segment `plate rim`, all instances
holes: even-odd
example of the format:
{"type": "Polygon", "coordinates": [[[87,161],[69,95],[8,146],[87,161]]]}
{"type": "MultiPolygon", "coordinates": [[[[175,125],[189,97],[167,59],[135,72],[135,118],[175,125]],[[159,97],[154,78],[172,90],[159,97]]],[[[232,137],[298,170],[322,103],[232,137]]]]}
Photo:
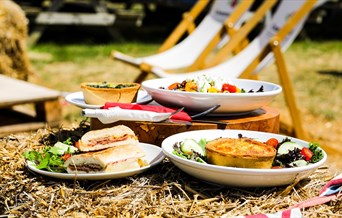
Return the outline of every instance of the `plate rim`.
{"type": "Polygon", "coordinates": [[[72,100],[72,99],[76,99],[72,97],[76,96],[74,97],[78,96],[82,96],[82,98],[84,102],[84,97],[82,91],[77,91],[79,92],[74,92],[70,93],[65,96],[65,100],[69,103],[76,106],[83,108],[97,109],[101,107],[103,105],[98,105],[86,104],[85,102],[83,103],[78,103],[72,100]]]}
{"type": "Polygon", "coordinates": [[[69,173],[64,173],[52,172],[38,169],[29,162],[31,161],[25,160],[25,164],[28,169],[43,176],[47,176],[52,178],[56,178],[68,180],[72,179],[81,180],[95,180],[114,179],[118,179],[142,173],[148,170],[149,169],[154,167],[160,163],[166,156],[162,151],[161,147],[158,146],[153,144],[139,142],[139,145],[145,147],[146,149],[150,149],[151,147],[156,150],[158,150],[158,154],[153,158],[152,157],[152,162],[150,162],[148,166],[145,166],[138,169],[127,170],[118,172],[96,173],[81,174],[69,173]],[[114,178],[109,178],[112,176],[114,178]],[[105,177],[106,178],[101,178],[101,177],[105,177]]]}
{"type": "Polygon", "coordinates": [[[247,97],[256,96],[260,97],[267,96],[273,94],[279,94],[281,93],[283,88],[279,85],[275,83],[264,81],[257,80],[243,79],[231,79],[231,81],[245,81],[255,83],[259,83],[268,84],[276,87],[276,89],[268,91],[263,92],[247,93],[211,93],[191,92],[186,92],[178,91],[163,89],[147,86],[146,85],[147,83],[151,83],[156,81],[160,81],[170,79],[174,79],[177,77],[170,77],[168,78],[159,78],[143,81],[141,85],[146,91],[146,86],[147,88],[148,89],[152,89],[156,91],[161,90],[167,93],[174,93],[179,94],[178,93],[182,94],[186,96],[192,96],[197,97],[205,95],[211,97],[223,96],[226,97],[242,97],[240,96],[247,97]]]}
{"type": "MultiPolygon", "coordinates": [[[[84,101],[83,91],[78,91],[76,92],[72,92],[67,94],[64,98],[67,102],[75,106],[79,107],[83,109],[99,109],[104,105],[98,105],[88,104],[84,102],[85,103],[78,103],[72,100],[73,98],[74,100],[77,95],[77,97],[81,96],[83,101],[84,101]]],[[[152,95],[151,97],[148,92],[144,90],[139,90],[138,93],[139,96],[139,93],[143,93],[144,95],[144,97],[142,98],[149,97],[152,99],[152,95]]],[[[143,105],[144,103],[145,102],[149,102],[150,100],[151,99],[147,99],[147,100],[142,102],[143,105]]],[[[138,102],[134,102],[132,103],[136,103],[138,102]]]]}

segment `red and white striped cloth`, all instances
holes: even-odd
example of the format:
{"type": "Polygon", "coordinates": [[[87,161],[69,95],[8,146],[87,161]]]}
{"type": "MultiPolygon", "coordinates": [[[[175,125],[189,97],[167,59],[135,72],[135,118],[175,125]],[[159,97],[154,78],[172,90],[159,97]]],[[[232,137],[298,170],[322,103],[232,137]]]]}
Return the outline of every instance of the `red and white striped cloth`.
{"type": "Polygon", "coordinates": [[[319,196],[315,197],[299,203],[290,207],[289,209],[272,214],[258,214],[254,215],[242,216],[234,217],[237,218],[302,218],[303,216],[300,209],[326,203],[332,200],[342,197],[342,173],[327,183],[322,189],[319,196]]]}
{"type": "Polygon", "coordinates": [[[303,218],[302,214],[299,208],[293,208],[295,209],[290,209],[282,211],[272,214],[260,214],[254,215],[242,216],[234,217],[237,218],[303,218]]]}

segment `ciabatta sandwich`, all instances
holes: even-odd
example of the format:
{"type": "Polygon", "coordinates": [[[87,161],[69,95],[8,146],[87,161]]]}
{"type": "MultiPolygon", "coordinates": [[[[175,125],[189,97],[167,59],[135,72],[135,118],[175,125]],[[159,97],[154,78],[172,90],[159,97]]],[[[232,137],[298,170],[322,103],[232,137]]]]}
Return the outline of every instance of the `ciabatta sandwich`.
{"type": "Polygon", "coordinates": [[[100,151],[94,152],[89,152],[72,156],[68,158],[64,165],[68,173],[76,173],[78,174],[93,173],[116,172],[128,170],[137,169],[145,165],[147,165],[141,158],[145,156],[144,152],[136,145],[122,145],[105,149],[100,151]]]}
{"type": "Polygon", "coordinates": [[[78,146],[79,150],[83,152],[100,150],[116,146],[125,145],[138,145],[139,142],[133,130],[126,126],[122,125],[112,127],[98,130],[93,130],[86,133],[81,138],[78,142],[78,146]]]}

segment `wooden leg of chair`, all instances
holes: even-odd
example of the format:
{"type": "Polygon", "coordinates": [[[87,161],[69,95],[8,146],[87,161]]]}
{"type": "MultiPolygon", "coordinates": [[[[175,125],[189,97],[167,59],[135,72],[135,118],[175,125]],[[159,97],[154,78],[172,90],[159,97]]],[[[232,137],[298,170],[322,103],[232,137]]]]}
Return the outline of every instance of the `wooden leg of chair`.
{"type": "Polygon", "coordinates": [[[134,82],[136,83],[140,83],[145,80],[148,75],[148,73],[146,72],[141,72],[137,78],[136,78],[134,82]]]}
{"type": "Polygon", "coordinates": [[[293,91],[293,88],[290,81],[285,63],[280,47],[279,41],[274,41],[271,45],[275,58],[275,62],[278,69],[279,78],[280,78],[282,86],[284,91],[285,99],[288,105],[292,120],[292,124],[295,132],[295,136],[302,139],[306,140],[307,139],[307,135],[303,128],[302,122],[301,118],[300,113],[297,107],[293,91]]]}
{"type": "Polygon", "coordinates": [[[135,80],[134,82],[139,83],[140,83],[145,80],[145,78],[149,75],[147,74],[151,73],[152,66],[148,64],[144,63],[142,63],[141,65],[140,63],[140,67],[139,65],[141,73],[139,75],[135,80]]]}

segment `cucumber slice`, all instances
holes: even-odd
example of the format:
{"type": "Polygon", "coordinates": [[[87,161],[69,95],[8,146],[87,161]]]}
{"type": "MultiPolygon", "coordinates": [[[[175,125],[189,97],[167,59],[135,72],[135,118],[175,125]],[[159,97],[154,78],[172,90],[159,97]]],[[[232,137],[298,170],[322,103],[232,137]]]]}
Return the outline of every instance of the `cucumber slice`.
{"type": "Polygon", "coordinates": [[[182,152],[186,153],[187,154],[192,154],[193,152],[194,151],[198,153],[203,156],[205,156],[205,152],[204,151],[201,147],[195,140],[191,139],[185,139],[181,144],[180,148],[182,152]]]}
{"type": "Polygon", "coordinates": [[[278,149],[277,154],[277,155],[281,155],[286,154],[290,151],[295,150],[293,149],[297,148],[301,150],[304,146],[296,143],[294,142],[286,142],[282,144],[281,144],[278,149]]]}
{"type": "Polygon", "coordinates": [[[308,165],[308,162],[304,160],[298,160],[296,161],[295,161],[289,164],[290,165],[294,167],[299,167],[308,165]]]}

